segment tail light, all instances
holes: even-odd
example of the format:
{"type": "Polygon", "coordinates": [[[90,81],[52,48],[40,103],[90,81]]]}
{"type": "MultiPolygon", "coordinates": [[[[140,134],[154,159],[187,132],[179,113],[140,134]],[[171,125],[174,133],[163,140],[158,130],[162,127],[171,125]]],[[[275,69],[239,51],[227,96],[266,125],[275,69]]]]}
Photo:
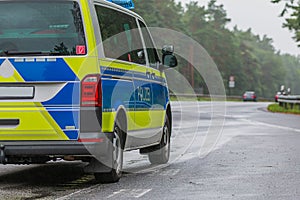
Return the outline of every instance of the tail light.
{"type": "Polygon", "coordinates": [[[94,75],[87,75],[81,82],[81,106],[88,107],[101,107],[102,105],[102,91],[101,80],[100,75],[96,74],[94,75]]]}

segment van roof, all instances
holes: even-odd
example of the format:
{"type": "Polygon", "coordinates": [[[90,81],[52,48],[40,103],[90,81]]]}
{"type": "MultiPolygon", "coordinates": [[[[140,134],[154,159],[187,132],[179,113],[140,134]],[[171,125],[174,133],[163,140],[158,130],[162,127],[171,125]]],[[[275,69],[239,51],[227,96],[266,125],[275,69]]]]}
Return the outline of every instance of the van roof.
{"type": "MultiPolygon", "coordinates": [[[[96,2],[102,4],[107,5],[111,7],[114,7],[115,9],[120,10],[124,12],[129,14],[138,18],[145,23],[145,22],[141,16],[134,12],[121,6],[114,3],[110,2],[106,0],[92,0],[92,2],[96,2]]],[[[3,1],[14,1],[12,0],[0,0],[0,2],[3,1]]]]}
{"type": "Polygon", "coordinates": [[[121,6],[114,3],[110,2],[106,0],[93,0],[93,2],[95,2],[107,5],[111,7],[113,7],[118,10],[122,10],[124,12],[132,15],[138,18],[144,22],[143,18],[141,16],[134,12],[121,6]]]}

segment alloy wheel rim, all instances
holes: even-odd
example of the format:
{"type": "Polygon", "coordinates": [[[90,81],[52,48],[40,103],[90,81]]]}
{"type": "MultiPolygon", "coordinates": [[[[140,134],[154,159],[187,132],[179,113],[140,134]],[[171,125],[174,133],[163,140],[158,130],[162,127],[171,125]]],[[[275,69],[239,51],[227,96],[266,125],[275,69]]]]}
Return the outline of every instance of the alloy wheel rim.
{"type": "Polygon", "coordinates": [[[169,155],[169,137],[168,128],[166,124],[164,127],[164,131],[163,129],[164,133],[164,138],[163,140],[165,152],[165,156],[168,157],[169,155]]]}
{"type": "Polygon", "coordinates": [[[114,167],[116,171],[117,175],[118,174],[121,172],[122,168],[122,161],[121,152],[122,154],[121,149],[121,143],[120,138],[118,132],[119,134],[119,129],[117,126],[115,129],[113,141],[113,146],[114,150],[113,154],[114,162],[114,167]]]}

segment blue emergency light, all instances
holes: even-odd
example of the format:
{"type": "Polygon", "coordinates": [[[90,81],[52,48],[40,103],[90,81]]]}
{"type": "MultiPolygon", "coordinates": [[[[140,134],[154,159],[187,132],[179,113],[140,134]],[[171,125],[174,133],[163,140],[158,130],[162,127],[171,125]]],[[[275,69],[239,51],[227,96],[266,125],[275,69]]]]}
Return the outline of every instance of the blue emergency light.
{"type": "Polygon", "coordinates": [[[128,9],[134,9],[134,4],[132,0],[106,0],[108,1],[116,4],[128,9]]]}

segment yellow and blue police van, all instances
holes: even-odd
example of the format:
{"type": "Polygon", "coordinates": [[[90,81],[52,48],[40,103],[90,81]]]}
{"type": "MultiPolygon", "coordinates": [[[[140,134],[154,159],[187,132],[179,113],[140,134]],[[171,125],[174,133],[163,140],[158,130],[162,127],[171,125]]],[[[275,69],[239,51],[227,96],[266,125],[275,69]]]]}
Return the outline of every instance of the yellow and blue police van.
{"type": "Polygon", "coordinates": [[[161,61],[145,22],[140,16],[129,10],[133,8],[135,4],[130,0],[0,0],[0,164],[20,164],[43,163],[59,160],[80,160],[89,164],[85,168],[88,173],[94,173],[96,180],[104,183],[117,182],[122,174],[123,151],[140,150],[140,153],[147,154],[151,163],[156,164],[167,163],[170,155],[170,140],[172,124],[171,110],[168,89],[164,69],[177,66],[177,62],[172,45],[162,47],[162,56],[161,61]]]}

